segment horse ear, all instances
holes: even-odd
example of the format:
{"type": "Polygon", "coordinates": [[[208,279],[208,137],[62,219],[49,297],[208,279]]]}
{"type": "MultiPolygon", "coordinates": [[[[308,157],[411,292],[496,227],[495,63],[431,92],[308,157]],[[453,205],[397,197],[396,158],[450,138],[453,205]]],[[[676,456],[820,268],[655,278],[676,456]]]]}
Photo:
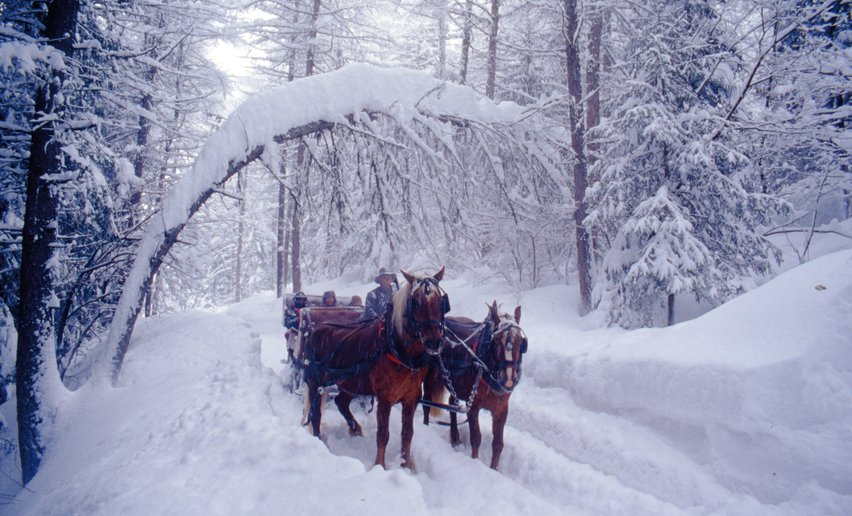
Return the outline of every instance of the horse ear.
{"type": "Polygon", "coordinates": [[[411,274],[407,273],[406,271],[400,270],[401,273],[409,283],[410,284],[414,285],[412,284],[416,281],[416,277],[411,274]]]}
{"type": "Polygon", "coordinates": [[[499,323],[499,319],[498,308],[496,300],[495,300],[492,305],[489,306],[489,315],[492,319],[493,322],[495,326],[499,323]]]}
{"type": "Polygon", "coordinates": [[[520,305],[515,308],[514,317],[516,323],[520,325],[521,311],[521,307],[520,305]]]}
{"type": "Polygon", "coordinates": [[[441,266],[443,267],[433,276],[435,280],[439,282],[442,280],[445,270],[445,266],[441,266]]]}

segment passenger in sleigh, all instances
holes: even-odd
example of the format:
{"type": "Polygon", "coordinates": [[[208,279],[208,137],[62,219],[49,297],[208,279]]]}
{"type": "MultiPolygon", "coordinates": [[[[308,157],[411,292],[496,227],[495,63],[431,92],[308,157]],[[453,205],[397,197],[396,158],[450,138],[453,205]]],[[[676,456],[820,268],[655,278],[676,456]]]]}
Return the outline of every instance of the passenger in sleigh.
{"type": "Polygon", "coordinates": [[[334,307],[338,306],[336,295],[334,290],[328,290],[323,293],[322,302],[322,307],[334,307]]]}
{"type": "Polygon", "coordinates": [[[308,303],[307,296],[302,292],[298,292],[292,297],[292,302],[287,308],[284,313],[283,322],[285,329],[285,338],[287,342],[288,361],[293,361],[293,349],[291,342],[299,330],[299,314],[302,308],[306,307],[308,303]]]}

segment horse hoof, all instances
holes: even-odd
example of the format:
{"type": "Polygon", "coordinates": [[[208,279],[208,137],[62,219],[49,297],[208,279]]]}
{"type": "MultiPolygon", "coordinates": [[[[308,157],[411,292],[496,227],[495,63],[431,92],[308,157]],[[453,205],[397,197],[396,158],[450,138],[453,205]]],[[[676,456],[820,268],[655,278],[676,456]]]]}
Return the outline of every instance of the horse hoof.
{"type": "Polygon", "coordinates": [[[359,426],[358,428],[349,430],[350,437],[363,437],[363,432],[362,430],[359,426]]]}

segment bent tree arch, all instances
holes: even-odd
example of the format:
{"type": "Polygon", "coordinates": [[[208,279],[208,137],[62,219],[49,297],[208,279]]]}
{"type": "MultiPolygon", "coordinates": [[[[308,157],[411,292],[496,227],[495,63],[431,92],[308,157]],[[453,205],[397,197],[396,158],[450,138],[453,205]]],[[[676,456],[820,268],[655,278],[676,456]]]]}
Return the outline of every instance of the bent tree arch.
{"type": "MultiPolygon", "coordinates": [[[[303,78],[253,97],[238,107],[203,146],[190,171],[178,181],[164,199],[160,212],[151,219],[139,244],[135,259],[123,286],[122,292],[100,360],[103,373],[110,374],[113,382],[117,380],[129,344],[132,331],[153,277],[189,219],[221,185],[247,165],[284,142],[339,125],[350,127],[361,123],[360,131],[372,132],[371,118],[377,115],[387,116],[397,124],[416,146],[421,146],[434,157],[435,150],[415,134],[414,125],[433,129],[441,125],[478,124],[489,128],[515,126],[517,134],[529,134],[529,127],[523,121],[528,115],[517,104],[504,102],[497,104],[466,87],[437,80],[422,72],[399,69],[383,69],[363,64],[354,64],[326,74],[303,78]]],[[[452,153],[452,142],[438,137],[442,145],[452,153]]]]}

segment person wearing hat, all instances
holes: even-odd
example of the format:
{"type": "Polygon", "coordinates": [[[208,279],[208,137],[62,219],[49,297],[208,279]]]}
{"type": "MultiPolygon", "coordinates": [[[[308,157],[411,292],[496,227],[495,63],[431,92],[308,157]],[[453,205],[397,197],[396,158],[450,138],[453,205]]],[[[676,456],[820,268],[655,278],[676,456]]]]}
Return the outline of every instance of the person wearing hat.
{"type": "Polygon", "coordinates": [[[298,330],[299,320],[299,311],[307,305],[307,296],[302,292],[298,292],[292,297],[292,302],[285,311],[284,316],[283,324],[286,329],[298,330]]]}
{"type": "Polygon", "coordinates": [[[396,276],[394,273],[388,271],[384,268],[380,268],[379,273],[373,280],[380,285],[368,293],[366,297],[364,318],[367,319],[375,318],[383,314],[387,306],[391,301],[394,293],[397,287],[396,276]]]}
{"type": "Polygon", "coordinates": [[[284,312],[283,323],[285,330],[285,338],[288,356],[280,362],[285,363],[294,361],[294,338],[298,332],[299,324],[299,314],[301,309],[308,305],[308,301],[307,296],[302,292],[297,292],[293,297],[291,303],[284,312]]]}

